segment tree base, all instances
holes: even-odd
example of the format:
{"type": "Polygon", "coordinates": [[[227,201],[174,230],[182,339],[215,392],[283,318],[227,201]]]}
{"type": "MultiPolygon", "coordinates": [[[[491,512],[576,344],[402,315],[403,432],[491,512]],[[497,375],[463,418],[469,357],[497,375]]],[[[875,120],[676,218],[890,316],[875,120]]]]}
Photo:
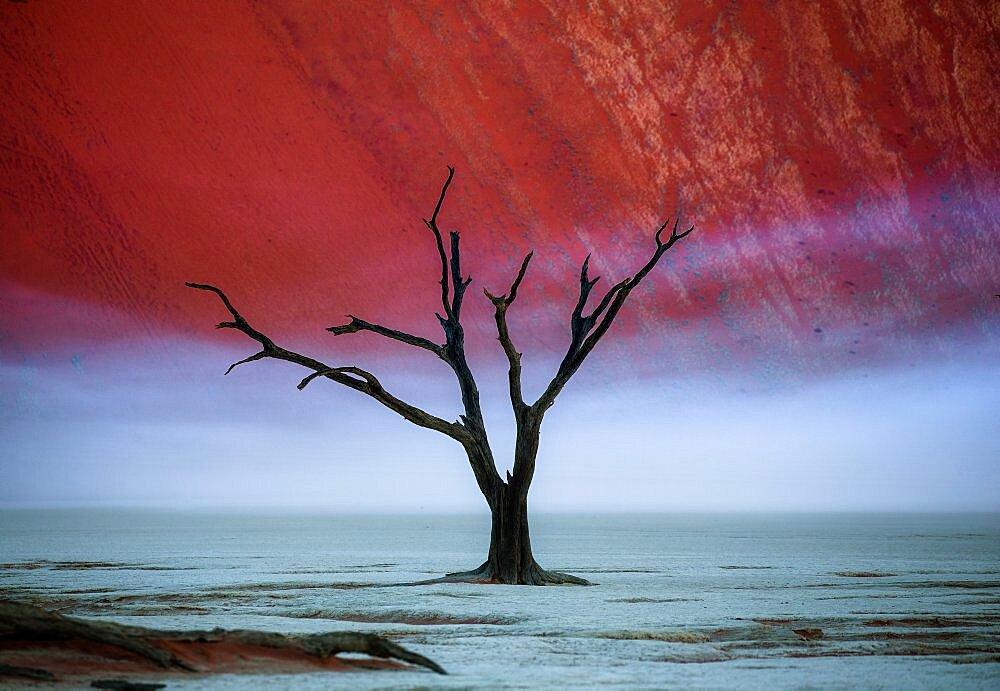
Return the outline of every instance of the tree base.
{"type": "Polygon", "coordinates": [[[501,577],[499,570],[494,568],[489,562],[484,562],[479,568],[469,571],[450,573],[438,578],[406,584],[407,585],[428,585],[450,583],[497,584],[544,586],[549,585],[573,585],[588,586],[593,584],[585,579],[561,572],[544,570],[534,562],[527,568],[521,571],[516,578],[506,577],[501,577]]]}

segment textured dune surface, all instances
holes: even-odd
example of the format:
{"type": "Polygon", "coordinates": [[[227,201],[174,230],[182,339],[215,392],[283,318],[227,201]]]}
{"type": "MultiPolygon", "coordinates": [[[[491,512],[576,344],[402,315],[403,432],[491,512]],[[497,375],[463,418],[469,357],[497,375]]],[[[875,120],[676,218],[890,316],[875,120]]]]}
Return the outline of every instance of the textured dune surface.
{"type": "MultiPolygon", "coordinates": [[[[435,247],[419,220],[429,214],[449,163],[459,171],[442,218],[446,229],[462,228],[466,263],[478,287],[503,288],[526,250],[537,251],[516,324],[525,346],[559,351],[578,264],[589,251],[598,272],[615,280],[644,259],[655,223],[678,208],[699,230],[622,315],[621,334],[663,330],[699,340],[698,365],[777,352],[793,360],[849,364],[855,356],[883,357],[911,338],[941,350],[953,339],[986,340],[997,332],[998,176],[1000,165],[1000,77],[995,69],[1000,9],[976,0],[924,3],[882,0],[763,4],[734,2],[504,3],[306,3],[278,0],[262,3],[4,3],[0,8],[0,83],[5,94],[0,133],[0,272],[5,350],[19,356],[123,336],[205,335],[220,317],[218,304],[181,287],[184,280],[213,281],[273,331],[323,340],[322,330],[349,312],[434,335],[435,247]]],[[[469,303],[486,336],[488,303],[480,297],[469,303]]],[[[668,340],[646,341],[641,353],[655,359],[668,340]]]]}

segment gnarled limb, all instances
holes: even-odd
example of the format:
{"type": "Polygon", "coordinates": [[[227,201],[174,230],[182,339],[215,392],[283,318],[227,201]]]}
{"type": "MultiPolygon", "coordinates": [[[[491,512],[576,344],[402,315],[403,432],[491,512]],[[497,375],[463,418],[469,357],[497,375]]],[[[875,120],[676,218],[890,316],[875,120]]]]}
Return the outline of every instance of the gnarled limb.
{"type": "MultiPolygon", "coordinates": [[[[265,358],[283,360],[311,369],[315,373],[312,378],[322,376],[367,395],[414,424],[440,432],[464,444],[469,443],[469,434],[462,424],[449,422],[401,400],[385,390],[371,374],[354,367],[335,368],[314,359],[276,345],[273,340],[251,326],[243,316],[237,311],[223,291],[212,285],[187,282],[188,287],[216,293],[233,317],[233,321],[220,323],[216,328],[232,328],[240,331],[262,345],[261,352],[233,364],[226,373],[240,364],[265,358]]],[[[303,388],[309,381],[304,381],[299,388],[303,388]]]]}
{"type": "MultiPolygon", "coordinates": [[[[93,664],[108,665],[110,672],[123,663],[145,673],[151,671],[199,673],[220,671],[217,651],[237,649],[239,656],[274,661],[293,659],[302,663],[305,671],[328,669],[322,662],[341,653],[358,653],[378,658],[398,660],[446,675],[442,667],[428,658],[374,634],[350,631],[303,634],[288,634],[251,630],[162,630],[66,616],[33,605],[0,599],[0,636],[15,644],[14,649],[23,650],[36,646],[56,667],[66,665],[65,655],[52,656],[53,647],[58,651],[62,641],[66,651],[79,652],[78,643],[98,644],[102,648],[93,652],[93,664]]],[[[46,681],[56,678],[51,672],[0,665],[0,673],[13,674],[46,681]]]]}
{"type": "Polygon", "coordinates": [[[385,337],[394,340],[427,350],[444,359],[445,355],[444,347],[434,343],[428,339],[366,321],[352,315],[348,315],[351,321],[345,325],[329,327],[325,329],[335,335],[341,335],[363,331],[368,331],[385,337]]]}
{"type": "Polygon", "coordinates": [[[355,375],[374,389],[382,389],[381,384],[374,375],[360,368],[353,366],[346,366],[331,368],[326,370],[315,372],[309,375],[300,382],[297,386],[298,390],[303,390],[310,382],[319,377],[324,377],[331,374],[346,373],[355,375]]]}
{"type": "Polygon", "coordinates": [[[507,474],[507,484],[518,496],[526,497],[533,473],[534,461],[537,452],[541,418],[535,411],[524,402],[521,377],[521,353],[517,351],[510,336],[506,318],[507,310],[517,297],[517,292],[534,252],[529,252],[524,259],[507,295],[496,296],[483,290],[495,307],[495,321],[497,326],[498,338],[508,360],[508,380],[510,397],[516,424],[515,454],[513,472],[507,474]]]}

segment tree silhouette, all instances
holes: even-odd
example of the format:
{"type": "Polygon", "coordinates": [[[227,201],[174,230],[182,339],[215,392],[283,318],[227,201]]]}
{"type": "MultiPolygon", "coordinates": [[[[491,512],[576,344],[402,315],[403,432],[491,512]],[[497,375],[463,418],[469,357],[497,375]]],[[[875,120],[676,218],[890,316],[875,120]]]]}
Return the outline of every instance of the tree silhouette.
{"type": "Polygon", "coordinates": [[[447,575],[438,581],[495,582],[509,584],[587,584],[586,580],[567,574],[542,569],[531,554],[526,501],[534,472],[543,417],[570,379],[606,333],[633,290],[651,272],[665,253],[695,228],[678,232],[679,219],[675,219],[667,238],[663,239],[669,223],[662,223],[654,233],[655,250],[639,271],[612,286],[589,313],[585,313],[590,296],[600,277],[589,278],[589,254],[581,266],[579,296],[570,318],[570,344],[553,378],[537,400],[529,404],[524,400],[521,379],[521,354],[513,344],[505,315],[515,300],[534,253],[527,253],[507,293],[496,295],[483,291],[494,306],[498,337],[508,362],[509,393],[517,428],[513,469],[503,479],[497,470],[483,418],[477,384],[466,359],[464,330],[460,320],[463,303],[471,278],[462,275],[459,233],[451,232],[449,253],[438,225],[438,217],[455,172],[451,166],[430,219],[423,221],[434,236],[441,265],[441,301],[443,313],[436,314],[444,333],[444,344],[350,316],[347,324],[326,329],[336,335],[366,331],[431,352],[450,366],[459,382],[464,413],[454,423],[428,413],[388,392],[373,374],[356,366],[332,367],[316,359],[285,349],[249,324],[219,287],[207,284],[185,283],[189,287],[216,293],[233,318],[216,326],[238,330],[259,343],[262,350],[230,366],[226,373],[244,363],[269,358],[291,362],[313,371],[298,384],[299,390],[321,377],[363,393],[416,425],[442,433],[460,443],[493,516],[488,559],[476,570],[447,575]]]}

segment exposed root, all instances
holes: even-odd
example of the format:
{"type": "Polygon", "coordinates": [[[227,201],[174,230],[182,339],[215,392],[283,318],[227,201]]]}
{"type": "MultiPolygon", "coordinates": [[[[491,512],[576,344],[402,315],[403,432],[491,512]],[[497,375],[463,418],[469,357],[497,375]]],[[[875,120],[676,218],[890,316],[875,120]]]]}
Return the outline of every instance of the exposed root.
{"type": "Polygon", "coordinates": [[[494,578],[488,562],[484,562],[481,566],[476,569],[468,571],[449,573],[442,577],[420,581],[395,584],[401,586],[436,585],[436,584],[453,583],[492,584],[500,583],[500,581],[494,578]]]}
{"type": "Polygon", "coordinates": [[[538,585],[575,585],[588,586],[594,584],[587,580],[570,574],[556,571],[547,571],[535,565],[534,569],[541,581],[538,585]]]}
{"type": "Polygon", "coordinates": [[[575,585],[588,586],[593,584],[585,579],[557,571],[546,571],[533,562],[527,569],[523,569],[515,578],[510,575],[506,578],[499,574],[488,562],[484,562],[480,567],[469,571],[450,573],[438,578],[415,582],[398,584],[399,585],[433,585],[451,583],[492,584],[529,585],[539,586],[548,585],[575,585]]]}

